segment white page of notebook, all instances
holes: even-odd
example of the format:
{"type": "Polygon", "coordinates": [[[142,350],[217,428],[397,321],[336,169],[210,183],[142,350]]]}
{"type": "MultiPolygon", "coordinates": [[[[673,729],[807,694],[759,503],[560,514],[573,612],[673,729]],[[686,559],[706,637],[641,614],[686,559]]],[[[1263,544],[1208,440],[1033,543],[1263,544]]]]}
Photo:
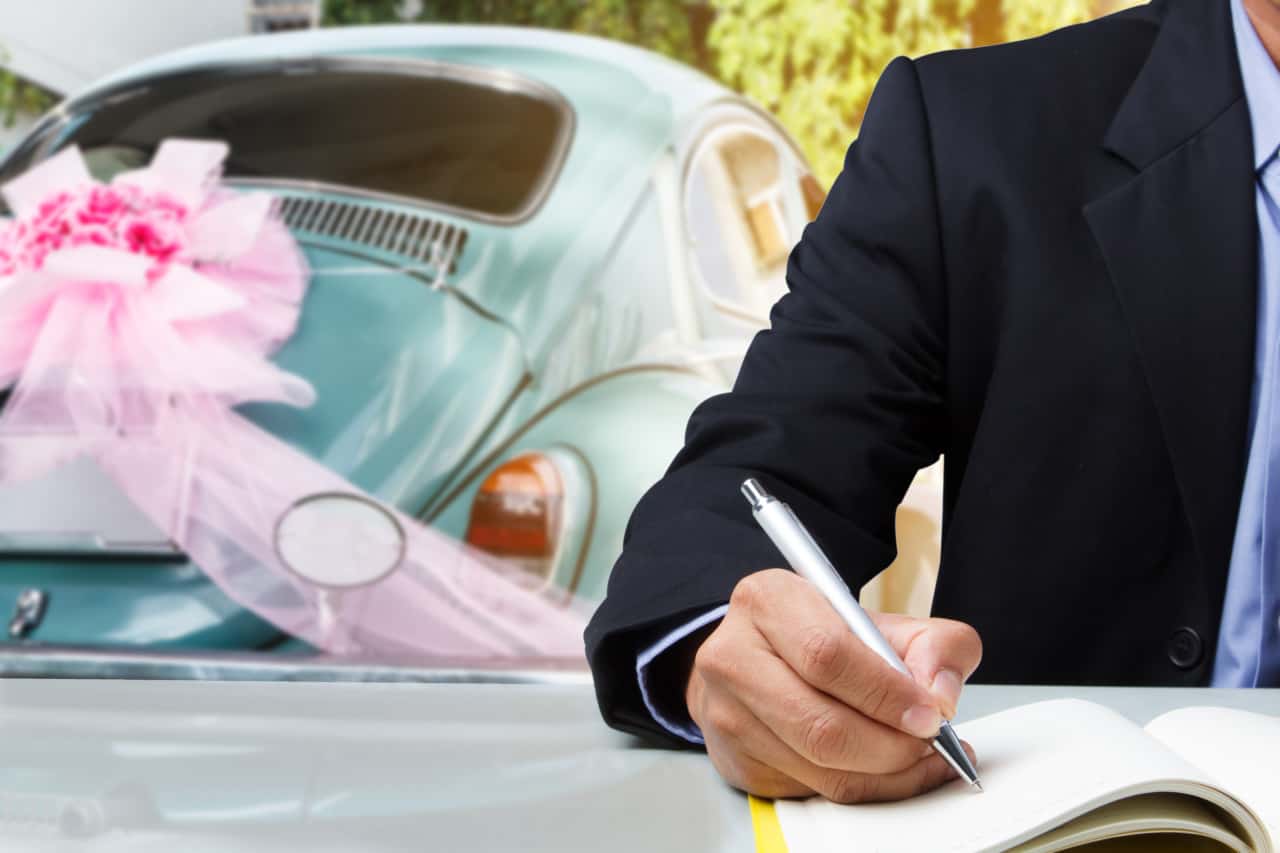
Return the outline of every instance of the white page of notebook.
{"type": "Polygon", "coordinates": [[[1274,842],[1280,840],[1280,736],[1280,719],[1241,710],[1212,707],[1192,707],[1167,713],[1148,723],[1147,731],[1217,781],[1220,786],[1249,806],[1263,823],[1274,842]]]}
{"type": "Polygon", "coordinates": [[[1210,778],[1119,714],[1093,703],[1065,698],[1018,707],[957,726],[957,733],[975,747],[984,794],[957,780],[920,797],[893,803],[840,806],[818,798],[800,801],[777,801],[776,812],[791,853],[827,853],[831,851],[890,851],[931,853],[1004,849],[1122,795],[1153,790],[1189,790],[1185,782],[1212,785],[1210,778]]]}

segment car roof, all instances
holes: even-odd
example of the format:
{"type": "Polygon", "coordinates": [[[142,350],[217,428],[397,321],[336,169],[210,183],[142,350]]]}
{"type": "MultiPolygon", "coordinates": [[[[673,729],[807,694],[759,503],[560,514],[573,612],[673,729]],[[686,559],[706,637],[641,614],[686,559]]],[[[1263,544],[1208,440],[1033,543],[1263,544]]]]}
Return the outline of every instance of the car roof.
{"type": "Polygon", "coordinates": [[[481,246],[501,231],[509,249],[491,260],[490,274],[456,282],[465,296],[517,329],[535,365],[554,348],[560,324],[623,229],[658,157],[672,148],[681,129],[712,103],[730,101],[745,105],[745,99],[695,69],[652,52],[607,39],[534,28],[469,25],[396,25],[333,28],[231,39],[185,48],[133,65],[76,94],[75,101],[147,77],[207,67],[334,57],[431,60],[515,73],[552,87],[568,102],[574,113],[574,140],[545,204],[526,222],[511,227],[469,222],[468,228],[481,246]]]}
{"type": "Polygon", "coordinates": [[[572,83],[590,73],[629,79],[634,85],[668,98],[676,122],[711,101],[738,97],[730,90],[694,68],[645,49],[599,37],[537,28],[489,25],[403,24],[393,25],[325,28],[214,41],[169,52],[134,64],[112,74],[79,93],[76,97],[125,83],[131,79],[215,64],[264,62],[312,57],[362,55],[443,60],[506,69],[551,84],[574,104],[577,87],[572,83]]]}

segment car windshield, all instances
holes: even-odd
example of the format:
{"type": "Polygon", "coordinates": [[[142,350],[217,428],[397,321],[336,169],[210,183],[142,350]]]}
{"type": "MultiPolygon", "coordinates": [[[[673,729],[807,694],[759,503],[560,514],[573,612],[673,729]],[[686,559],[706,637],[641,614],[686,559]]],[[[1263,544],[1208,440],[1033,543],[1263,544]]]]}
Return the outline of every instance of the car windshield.
{"type": "Polygon", "coordinates": [[[227,178],[319,184],[412,199],[482,217],[515,220],[529,215],[539,204],[565,150],[573,118],[563,99],[541,85],[513,75],[438,63],[330,60],[197,70],[134,83],[72,103],[66,115],[29,138],[2,167],[0,181],[7,180],[68,144],[79,144],[97,178],[145,165],[161,140],[170,137],[223,140],[230,145],[227,178]]]}

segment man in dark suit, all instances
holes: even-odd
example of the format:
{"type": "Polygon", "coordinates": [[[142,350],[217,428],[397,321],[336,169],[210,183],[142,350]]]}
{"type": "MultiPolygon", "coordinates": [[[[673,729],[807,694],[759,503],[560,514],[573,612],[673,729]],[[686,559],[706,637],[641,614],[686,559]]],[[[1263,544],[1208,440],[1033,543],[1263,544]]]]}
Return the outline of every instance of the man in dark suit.
{"type": "Polygon", "coordinates": [[[732,392],[707,400],[690,418],[684,450],[636,508],[605,599],[586,633],[602,713],[613,726],[674,743],[705,742],[713,763],[732,784],[765,796],[821,794],[842,801],[906,797],[944,781],[949,771],[924,741],[953,710],[968,676],[985,682],[1137,685],[1280,684],[1280,410],[1270,399],[1280,392],[1280,70],[1280,0],[1157,0],[1149,5],[1023,43],[895,61],[884,72],[831,195],[788,259],[788,291],[750,347],[732,392]],[[876,616],[916,677],[900,676],[858,643],[814,590],[790,572],[751,518],[738,486],[751,476],[795,509],[856,591],[894,556],[894,513],[912,476],[945,453],[944,538],[932,619],[876,616]]]}

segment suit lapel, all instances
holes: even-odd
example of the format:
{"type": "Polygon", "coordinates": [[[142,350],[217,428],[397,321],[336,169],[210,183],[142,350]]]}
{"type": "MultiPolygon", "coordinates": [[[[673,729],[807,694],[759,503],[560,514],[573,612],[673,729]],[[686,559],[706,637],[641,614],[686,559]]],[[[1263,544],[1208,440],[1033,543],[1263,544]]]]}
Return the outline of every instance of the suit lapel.
{"type": "Polygon", "coordinates": [[[1137,172],[1085,206],[1084,213],[1101,251],[1146,372],[1197,551],[1205,572],[1211,606],[1220,610],[1247,457],[1248,420],[1254,368],[1258,244],[1250,119],[1242,89],[1227,0],[1172,0],[1147,62],[1117,113],[1104,145],[1137,172]]]}

